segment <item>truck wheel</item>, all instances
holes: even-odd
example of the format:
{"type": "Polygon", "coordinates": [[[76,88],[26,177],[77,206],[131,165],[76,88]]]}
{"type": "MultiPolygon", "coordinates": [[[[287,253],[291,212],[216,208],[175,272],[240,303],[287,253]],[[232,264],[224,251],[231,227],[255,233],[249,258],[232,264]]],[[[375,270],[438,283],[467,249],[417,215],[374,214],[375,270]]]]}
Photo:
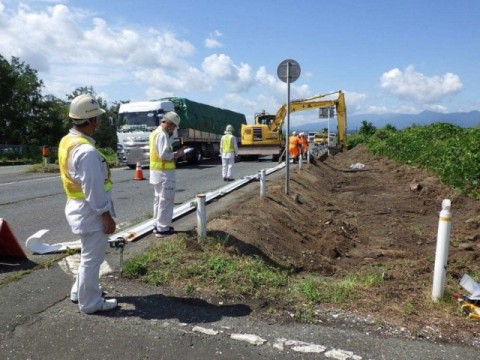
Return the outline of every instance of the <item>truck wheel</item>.
{"type": "Polygon", "coordinates": [[[192,153],[188,160],[189,163],[198,163],[203,157],[200,150],[198,149],[194,149],[192,152],[192,153]]]}
{"type": "Polygon", "coordinates": [[[200,150],[196,149],[195,156],[196,158],[196,162],[200,162],[203,158],[202,154],[200,150]]]}

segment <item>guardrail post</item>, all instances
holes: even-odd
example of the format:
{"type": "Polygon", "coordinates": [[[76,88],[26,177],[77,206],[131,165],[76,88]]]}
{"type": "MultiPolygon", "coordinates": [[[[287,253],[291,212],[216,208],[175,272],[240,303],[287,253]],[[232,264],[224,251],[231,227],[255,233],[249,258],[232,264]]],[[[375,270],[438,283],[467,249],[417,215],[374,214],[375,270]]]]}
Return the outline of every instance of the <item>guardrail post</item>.
{"type": "Polygon", "coordinates": [[[199,194],[196,196],[197,204],[197,235],[198,239],[202,239],[206,238],[206,195],[204,194],[199,194]]]}
{"type": "Polygon", "coordinates": [[[266,173],[265,169],[262,169],[260,172],[260,198],[264,198],[266,195],[266,173]]]}
{"type": "Polygon", "coordinates": [[[451,205],[451,201],[445,198],[442,202],[442,211],[440,212],[438,229],[436,253],[435,259],[434,274],[432,292],[432,300],[435,302],[439,300],[444,295],[444,291],[446,279],[446,271],[448,255],[448,250],[452,216],[450,211],[451,205]]]}

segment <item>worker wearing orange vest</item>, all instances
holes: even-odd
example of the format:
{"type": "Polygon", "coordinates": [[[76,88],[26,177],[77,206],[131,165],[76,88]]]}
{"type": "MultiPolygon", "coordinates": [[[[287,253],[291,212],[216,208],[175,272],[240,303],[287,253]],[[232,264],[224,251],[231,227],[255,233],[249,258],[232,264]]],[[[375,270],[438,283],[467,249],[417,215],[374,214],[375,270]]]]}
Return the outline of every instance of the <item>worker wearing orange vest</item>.
{"type": "Polygon", "coordinates": [[[235,130],[232,125],[227,125],[224,134],[221,139],[220,144],[220,150],[222,161],[222,175],[224,181],[233,181],[232,175],[233,166],[235,162],[235,159],[238,153],[238,147],[236,137],[231,133],[235,130]]]}
{"type": "Polygon", "coordinates": [[[308,140],[306,134],[302,132],[301,134],[300,132],[300,141],[301,145],[302,153],[303,158],[306,159],[308,150],[308,140]]]}
{"type": "Polygon", "coordinates": [[[174,130],[180,125],[180,117],[174,112],[167,112],[160,121],[160,125],[154,130],[150,136],[150,178],[149,183],[154,185],[154,200],[153,207],[154,229],[155,236],[160,238],[174,234],[172,223],[174,205],[174,199],[176,183],[175,170],[176,169],[175,160],[184,154],[183,148],[174,153],[172,146],[172,137],[174,130]]]}
{"type": "Polygon", "coordinates": [[[99,276],[100,266],[104,260],[108,244],[108,235],[113,233],[116,229],[115,216],[111,194],[112,183],[110,170],[104,157],[95,148],[95,141],[92,137],[100,123],[100,117],[105,111],[101,109],[94,97],[89,94],[83,94],[73,99],[70,105],[69,116],[73,124],[68,134],[63,137],[59,145],[59,165],[62,182],[67,198],[65,210],[66,217],[73,233],[80,235],[81,247],[81,258],[75,281],[71,289],[70,298],[72,302],[77,303],[81,312],[88,314],[115,309],[117,305],[117,299],[104,299],[102,290],[99,284],[99,276]]]}
{"type": "Polygon", "coordinates": [[[296,132],[294,130],[289,138],[289,151],[290,157],[294,159],[293,160],[295,163],[297,161],[300,154],[300,144],[299,139],[296,132]]]}

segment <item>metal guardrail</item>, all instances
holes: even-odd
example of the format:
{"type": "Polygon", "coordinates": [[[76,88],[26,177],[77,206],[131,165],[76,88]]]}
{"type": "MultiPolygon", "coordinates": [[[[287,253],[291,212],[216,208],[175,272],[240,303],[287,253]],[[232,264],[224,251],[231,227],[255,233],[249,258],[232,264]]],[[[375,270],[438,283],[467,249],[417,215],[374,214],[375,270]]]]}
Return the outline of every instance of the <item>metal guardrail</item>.
{"type": "MultiPolygon", "coordinates": [[[[126,241],[132,241],[145,235],[152,232],[154,223],[154,219],[150,219],[111,236],[109,241],[115,241],[120,238],[126,241]]],[[[216,198],[222,197],[238,188],[239,188],[254,180],[258,180],[260,178],[260,174],[249,175],[228,184],[214,191],[208,192],[205,195],[207,204],[216,198]]],[[[183,216],[196,209],[197,203],[196,198],[193,198],[174,208],[173,217],[173,221],[183,216]]],[[[274,167],[266,170],[266,176],[285,167],[285,163],[284,162],[274,167]]]]}

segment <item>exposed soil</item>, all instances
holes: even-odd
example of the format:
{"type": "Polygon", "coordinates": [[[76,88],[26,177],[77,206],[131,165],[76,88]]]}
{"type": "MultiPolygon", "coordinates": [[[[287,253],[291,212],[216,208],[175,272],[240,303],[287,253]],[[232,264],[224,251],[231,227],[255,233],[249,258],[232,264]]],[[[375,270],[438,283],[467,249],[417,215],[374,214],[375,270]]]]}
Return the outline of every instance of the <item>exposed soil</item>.
{"type": "MultiPolygon", "coordinates": [[[[209,231],[217,230],[228,233],[242,245],[236,251],[256,252],[274,263],[291,265],[301,274],[316,273],[331,277],[340,277],[349,274],[360,274],[382,269],[384,282],[361,293],[353,305],[321,304],[316,307],[316,319],[325,323],[341,323],[345,326],[362,327],[367,331],[402,334],[407,336],[479,344],[480,321],[467,318],[454,299],[454,292],[467,293],[458,285],[463,273],[480,275],[480,201],[462,196],[450,187],[442,184],[430,173],[371,155],[362,145],[351,150],[305,165],[300,170],[296,164],[290,167],[289,194],[285,195],[285,182],[283,177],[267,181],[267,197],[260,200],[257,194],[208,224],[209,231]],[[431,301],[433,274],[439,218],[443,198],[452,201],[452,221],[445,296],[448,300],[436,304],[431,301]],[[351,169],[351,165],[359,163],[365,165],[363,170],[351,169]]],[[[279,320],[292,319],[286,308],[279,320]]]]}

